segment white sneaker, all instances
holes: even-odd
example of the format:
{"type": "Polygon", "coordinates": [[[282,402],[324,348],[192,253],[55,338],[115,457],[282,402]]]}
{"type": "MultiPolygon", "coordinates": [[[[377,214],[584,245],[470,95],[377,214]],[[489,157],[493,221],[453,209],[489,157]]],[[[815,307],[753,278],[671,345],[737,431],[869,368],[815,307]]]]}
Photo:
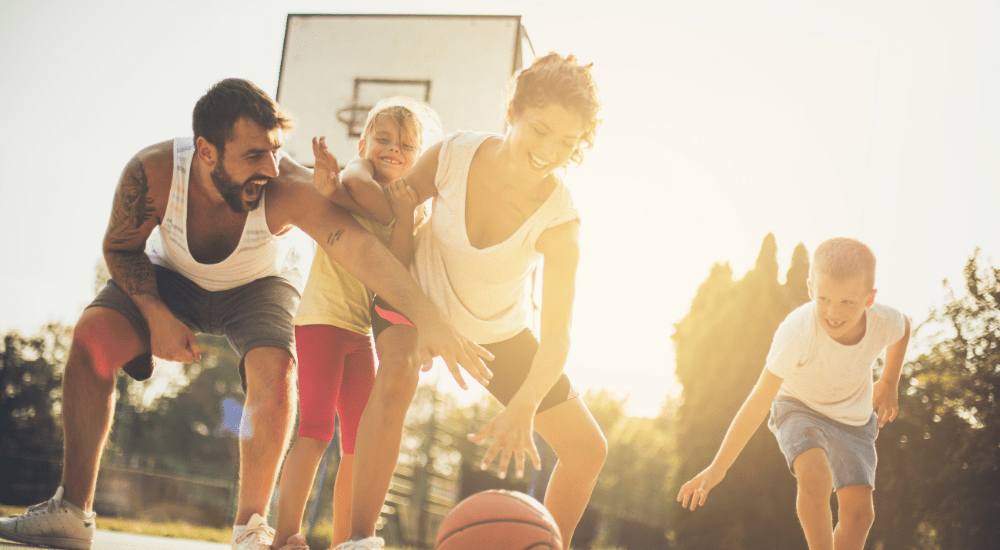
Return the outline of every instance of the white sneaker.
{"type": "Polygon", "coordinates": [[[369,537],[364,539],[344,542],[333,549],[335,550],[375,550],[384,548],[384,540],[379,537],[369,537]]]}
{"type": "Polygon", "coordinates": [[[233,531],[232,546],[232,550],[270,550],[275,534],[275,530],[267,525],[265,519],[258,514],[254,513],[247,525],[234,526],[233,531]]]}
{"type": "Polygon", "coordinates": [[[282,546],[280,550],[310,550],[305,537],[302,533],[297,533],[297,534],[290,536],[287,541],[285,546],[282,546]]]}
{"type": "Polygon", "coordinates": [[[59,487],[53,498],[46,502],[29,507],[24,514],[15,515],[0,519],[0,538],[31,545],[37,545],[76,550],[91,550],[94,536],[96,515],[92,512],[87,514],[71,503],[63,501],[64,487],[59,487]]]}

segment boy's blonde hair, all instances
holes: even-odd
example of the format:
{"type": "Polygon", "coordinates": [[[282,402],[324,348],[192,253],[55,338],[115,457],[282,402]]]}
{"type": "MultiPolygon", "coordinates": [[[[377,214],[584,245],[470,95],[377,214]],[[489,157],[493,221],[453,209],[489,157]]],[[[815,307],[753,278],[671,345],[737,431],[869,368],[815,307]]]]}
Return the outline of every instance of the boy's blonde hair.
{"type": "Polygon", "coordinates": [[[876,261],[873,251],[865,244],[855,239],[847,238],[831,238],[818,245],[814,253],[810,272],[810,276],[819,272],[839,280],[843,280],[858,276],[862,276],[869,290],[874,290],[876,261]]]}
{"type": "Polygon", "coordinates": [[[379,101],[373,108],[369,110],[361,137],[367,144],[377,115],[385,115],[392,119],[405,134],[414,141],[414,145],[419,153],[428,145],[440,139],[441,135],[441,123],[437,113],[426,104],[406,96],[393,96],[379,101]]]}

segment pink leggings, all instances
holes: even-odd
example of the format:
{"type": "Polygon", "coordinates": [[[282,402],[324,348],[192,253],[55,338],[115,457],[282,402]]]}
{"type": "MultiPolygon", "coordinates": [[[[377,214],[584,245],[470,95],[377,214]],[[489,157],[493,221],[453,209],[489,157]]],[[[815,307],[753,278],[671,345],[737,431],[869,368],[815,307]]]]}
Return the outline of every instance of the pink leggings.
{"type": "Polygon", "coordinates": [[[329,325],[305,325],[295,327],[298,368],[298,383],[300,414],[298,436],[331,442],[335,429],[335,414],[340,416],[342,450],[346,454],[353,454],[359,422],[373,386],[375,375],[374,354],[370,336],[329,325]]]}

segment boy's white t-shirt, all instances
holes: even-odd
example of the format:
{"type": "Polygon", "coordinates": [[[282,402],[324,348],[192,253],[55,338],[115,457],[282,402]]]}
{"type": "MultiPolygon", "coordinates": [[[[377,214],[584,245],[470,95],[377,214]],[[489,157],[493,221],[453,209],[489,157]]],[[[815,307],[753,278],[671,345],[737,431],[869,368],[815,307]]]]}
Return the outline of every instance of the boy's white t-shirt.
{"type": "Polygon", "coordinates": [[[784,380],[777,395],[795,398],[814,410],[834,420],[853,426],[863,426],[870,420],[873,409],[873,368],[876,360],[888,346],[897,342],[903,337],[905,329],[904,316],[894,308],[876,303],[865,310],[866,332],[860,342],[849,346],[838,343],[825,332],[817,320],[814,302],[810,301],[790,313],[777,329],[766,362],[766,368],[784,380]]]}

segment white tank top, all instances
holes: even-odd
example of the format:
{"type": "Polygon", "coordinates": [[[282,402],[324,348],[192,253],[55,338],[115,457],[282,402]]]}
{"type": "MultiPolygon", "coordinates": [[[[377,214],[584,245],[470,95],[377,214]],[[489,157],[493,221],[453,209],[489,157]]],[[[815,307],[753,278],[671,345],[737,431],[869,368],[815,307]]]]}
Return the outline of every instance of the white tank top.
{"type": "Polygon", "coordinates": [[[431,219],[417,231],[411,272],[425,293],[460,333],[478,343],[493,343],[509,339],[528,326],[525,307],[527,278],[542,256],[536,249],[536,241],[545,229],[580,218],[567,187],[560,181],[548,198],[507,240],[484,249],[471,246],[466,229],[465,211],[468,174],[475,152],[491,134],[460,132],[445,138],[441,149],[435,183],[438,195],[434,198],[431,219]]]}
{"type": "Polygon", "coordinates": [[[303,254],[299,247],[303,233],[296,228],[281,236],[271,234],[265,215],[265,199],[263,191],[259,207],[249,212],[240,241],[235,250],[223,261],[213,264],[201,264],[193,258],[188,247],[187,228],[187,212],[190,169],[195,150],[192,138],[175,138],[174,144],[173,176],[164,218],[148,237],[146,251],[152,263],[176,271],[210,292],[235,288],[267,276],[281,276],[302,292],[304,280],[299,264],[303,254]]]}

